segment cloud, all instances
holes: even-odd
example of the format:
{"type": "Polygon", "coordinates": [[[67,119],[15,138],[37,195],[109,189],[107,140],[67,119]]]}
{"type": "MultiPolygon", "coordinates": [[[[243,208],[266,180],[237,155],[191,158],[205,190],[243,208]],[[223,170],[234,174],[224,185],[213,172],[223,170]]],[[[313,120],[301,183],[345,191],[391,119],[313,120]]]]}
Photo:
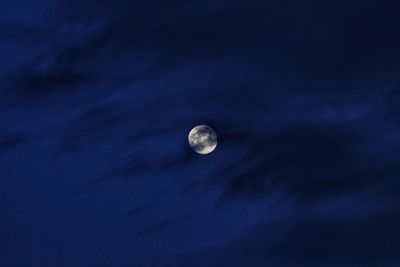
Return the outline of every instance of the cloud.
{"type": "MultiPolygon", "coordinates": [[[[2,176],[4,210],[9,222],[17,221],[23,226],[30,222],[25,235],[6,238],[10,244],[35,244],[34,249],[23,247],[21,254],[35,255],[31,260],[33,266],[70,266],[80,260],[85,265],[132,266],[327,266],[384,263],[387,267],[399,262],[395,241],[398,237],[400,122],[398,70],[398,2],[385,0],[380,4],[362,1],[323,4],[287,1],[272,3],[256,1],[174,2],[150,1],[145,2],[84,0],[52,3],[46,1],[26,9],[7,1],[8,7],[1,10],[1,46],[4,56],[0,71],[2,124],[4,129],[0,136],[2,176]],[[198,124],[210,125],[218,134],[218,148],[207,156],[194,155],[187,143],[188,131],[198,124]]],[[[0,224],[0,230],[10,234],[20,230],[12,223],[0,224]]],[[[13,262],[10,255],[4,262],[13,262]]]]}

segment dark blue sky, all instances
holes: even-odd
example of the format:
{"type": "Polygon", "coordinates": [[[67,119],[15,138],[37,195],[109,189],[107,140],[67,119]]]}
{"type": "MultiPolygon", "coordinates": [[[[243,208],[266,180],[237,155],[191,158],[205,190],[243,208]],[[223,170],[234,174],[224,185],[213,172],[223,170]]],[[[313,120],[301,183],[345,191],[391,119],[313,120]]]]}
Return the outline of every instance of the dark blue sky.
{"type": "Polygon", "coordinates": [[[0,8],[0,267],[275,267],[400,266],[400,5],[398,0],[303,1],[283,0],[199,1],[57,0],[1,0],[0,8]],[[191,127],[205,123],[214,128],[219,138],[218,149],[206,156],[193,153],[186,142],[191,127]]]}

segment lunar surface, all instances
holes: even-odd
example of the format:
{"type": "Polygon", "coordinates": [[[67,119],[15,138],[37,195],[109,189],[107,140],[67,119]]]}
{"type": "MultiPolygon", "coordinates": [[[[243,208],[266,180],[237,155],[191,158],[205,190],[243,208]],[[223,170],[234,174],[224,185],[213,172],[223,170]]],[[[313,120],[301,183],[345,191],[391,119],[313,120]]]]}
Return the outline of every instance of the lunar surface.
{"type": "Polygon", "coordinates": [[[215,131],[211,128],[208,126],[204,125],[200,125],[195,127],[190,131],[188,138],[189,144],[194,151],[200,154],[208,154],[215,150],[215,149],[217,145],[217,135],[215,131]]]}

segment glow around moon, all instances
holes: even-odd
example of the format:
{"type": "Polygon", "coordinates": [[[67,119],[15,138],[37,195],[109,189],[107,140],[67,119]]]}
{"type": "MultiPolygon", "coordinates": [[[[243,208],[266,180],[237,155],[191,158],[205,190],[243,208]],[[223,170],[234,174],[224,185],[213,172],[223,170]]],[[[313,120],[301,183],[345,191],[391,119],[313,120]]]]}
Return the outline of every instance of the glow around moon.
{"type": "Polygon", "coordinates": [[[214,130],[210,127],[205,125],[201,125],[194,127],[190,132],[188,138],[189,144],[193,150],[197,153],[202,154],[208,154],[215,150],[215,149],[217,145],[217,135],[214,130]]]}

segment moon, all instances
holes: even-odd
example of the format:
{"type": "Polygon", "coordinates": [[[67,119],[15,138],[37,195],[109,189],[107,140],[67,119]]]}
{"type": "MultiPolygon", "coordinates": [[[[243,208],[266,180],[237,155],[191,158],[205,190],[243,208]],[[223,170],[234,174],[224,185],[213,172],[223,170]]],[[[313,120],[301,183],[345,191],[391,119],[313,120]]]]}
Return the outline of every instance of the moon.
{"type": "Polygon", "coordinates": [[[215,131],[210,127],[205,125],[198,125],[191,130],[188,137],[188,141],[190,146],[196,153],[201,154],[208,154],[214,151],[217,145],[217,135],[215,131]]]}

